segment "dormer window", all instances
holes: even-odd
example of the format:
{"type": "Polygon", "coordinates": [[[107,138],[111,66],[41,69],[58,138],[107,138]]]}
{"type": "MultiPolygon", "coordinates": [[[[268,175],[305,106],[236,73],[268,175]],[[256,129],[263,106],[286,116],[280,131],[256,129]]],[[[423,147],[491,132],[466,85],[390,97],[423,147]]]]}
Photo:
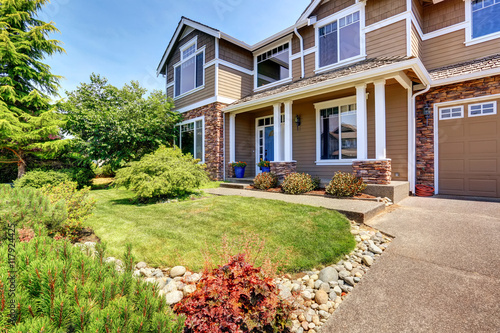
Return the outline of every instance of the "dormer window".
{"type": "Polygon", "coordinates": [[[175,82],[174,97],[179,97],[203,86],[204,78],[203,68],[204,64],[204,48],[197,51],[197,43],[196,39],[194,41],[190,41],[180,48],[181,54],[181,62],[176,65],[174,70],[175,76],[174,78],[175,82]]]}
{"type": "Polygon", "coordinates": [[[290,53],[289,42],[282,45],[257,56],[257,69],[258,73],[257,82],[257,87],[261,87],[265,85],[273,83],[290,78],[290,53]]]}
{"type": "Polygon", "coordinates": [[[472,38],[476,38],[488,35],[495,33],[500,32],[500,21],[498,18],[500,15],[500,0],[472,0],[472,38]]]}

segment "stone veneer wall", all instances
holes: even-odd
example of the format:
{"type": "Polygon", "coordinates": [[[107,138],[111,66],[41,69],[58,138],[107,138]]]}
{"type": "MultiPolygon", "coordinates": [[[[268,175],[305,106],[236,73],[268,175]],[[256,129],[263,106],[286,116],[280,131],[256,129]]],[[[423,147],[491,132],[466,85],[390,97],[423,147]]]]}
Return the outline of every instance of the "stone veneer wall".
{"type": "Polygon", "coordinates": [[[223,180],[224,176],[224,145],[223,141],[224,137],[223,132],[223,114],[222,109],[228,105],[221,103],[213,103],[205,106],[188,111],[183,114],[184,120],[188,120],[199,117],[204,116],[205,122],[205,136],[204,140],[205,146],[205,162],[210,178],[214,180],[223,180]]]}
{"type": "Polygon", "coordinates": [[[296,172],[297,164],[296,162],[271,162],[270,165],[270,170],[273,174],[274,172],[278,178],[280,182],[282,182],[285,176],[291,173],[295,173],[296,172]]]}
{"type": "Polygon", "coordinates": [[[365,183],[370,184],[374,184],[385,185],[390,184],[392,175],[391,160],[389,159],[387,160],[361,160],[353,162],[353,171],[356,177],[362,178],[365,183]]]}
{"type": "Polygon", "coordinates": [[[434,186],[434,115],[432,111],[427,123],[423,112],[424,104],[428,101],[432,109],[435,103],[446,102],[470,98],[486,96],[500,93],[500,75],[499,75],[460,83],[432,88],[426,93],[417,97],[416,106],[416,170],[417,184],[422,184],[430,186],[434,186]]]}

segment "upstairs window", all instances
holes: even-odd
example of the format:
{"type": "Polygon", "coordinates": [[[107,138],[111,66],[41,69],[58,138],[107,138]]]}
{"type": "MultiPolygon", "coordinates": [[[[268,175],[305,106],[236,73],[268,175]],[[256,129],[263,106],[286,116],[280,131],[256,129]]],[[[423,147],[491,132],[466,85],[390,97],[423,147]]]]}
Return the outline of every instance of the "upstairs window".
{"type": "Polygon", "coordinates": [[[322,67],[334,64],[347,59],[361,55],[360,38],[360,12],[358,11],[319,28],[319,66],[322,67]]]}
{"type": "Polygon", "coordinates": [[[500,31],[500,0],[472,0],[472,38],[482,37],[483,36],[498,32],[500,31]]]}
{"type": "Polygon", "coordinates": [[[262,54],[257,57],[257,68],[258,74],[257,83],[257,87],[259,87],[286,79],[290,77],[290,59],[289,43],[287,43],[262,54]]]}
{"type": "Polygon", "coordinates": [[[197,88],[203,85],[204,51],[196,52],[196,42],[193,44],[181,48],[181,61],[175,68],[175,89],[174,96],[177,97],[197,88]]]}

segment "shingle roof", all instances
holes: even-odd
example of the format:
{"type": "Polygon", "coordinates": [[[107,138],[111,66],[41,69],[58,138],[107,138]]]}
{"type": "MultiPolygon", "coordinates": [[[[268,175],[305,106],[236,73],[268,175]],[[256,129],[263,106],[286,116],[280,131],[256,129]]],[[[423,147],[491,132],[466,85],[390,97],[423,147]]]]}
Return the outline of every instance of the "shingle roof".
{"type": "Polygon", "coordinates": [[[353,74],[358,73],[410,59],[407,57],[385,57],[383,58],[372,58],[350,65],[338,68],[334,70],[313,76],[313,77],[301,79],[301,80],[271,88],[260,92],[254,93],[234,102],[232,105],[236,105],[258,99],[274,95],[280,93],[293,90],[325,81],[343,77],[353,74]]]}
{"type": "Polygon", "coordinates": [[[456,76],[473,73],[496,68],[500,68],[500,54],[496,54],[494,55],[461,63],[434,69],[429,72],[432,80],[447,79],[456,76]]]}

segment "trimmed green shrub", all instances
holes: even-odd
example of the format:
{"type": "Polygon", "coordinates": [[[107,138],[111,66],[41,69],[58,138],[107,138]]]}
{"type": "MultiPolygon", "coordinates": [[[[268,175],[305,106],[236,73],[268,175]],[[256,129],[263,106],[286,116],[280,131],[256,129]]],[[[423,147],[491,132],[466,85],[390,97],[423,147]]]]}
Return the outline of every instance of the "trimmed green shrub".
{"type": "Polygon", "coordinates": [[[338,171],[334,176],[326,188],[326,193],[334,196],[343,197],[352,197],[366,189],[367,185],[363,181],[363,180],[350,173],[345,173],[338,171]]]}
{"type": "Polygon", "coordinates": [[[64,182],[71,181],[71,177],[67,173],[56,171],[44,171],[36,170],[34,171],[29,171],[21,178],[14,181],[15,187],[22,187],[41,188],[46,185],[57,185],[64,182]]]}
{"type": "Polygon", "coordinates": [[[70,180],[77,183],[78,187],[80,189],[87,186],[91,186],[92,184],[92,180],[95,176],[95,174],[93,170],[89,168],[85,168],[73,167],[72,168],[60,169],[59,172],[66,174],[70,177],[70,180]]]}
{"type": "Polygon", "coordinates": [[[137,197],[141,199],[162,198],[170,198],[181,197],[191,193],[202,185],[208,182],[209,179],[205,170],[205,165],[199,164],[199,160],[193,159],[191,155],[183,155],[181,150],[178,147],[172,148],[161,147],[154,153],[145,155],[140,161],[132,162],[128,166],[117,171],[115,182],[116,185],[125,187],[134,191],[137,197]]]}
{"type": "Polygon", "coordinates": [[[320,187],[321,182],[321,178],[317,176],[313,176],[315,177],[312,177],[313,186],[314,186],[313,190],[318,190],[320,187]]]}
{"type": "Polygon", "coordinates": [[[278,179],[276,175],[274,173],[262,172],[255,177],[253,181],[254,185],[254,187],[258,189],[265,190],[272,188],[277,187],[278,183],[278,179]]]}
{"type": "Polygon", "coordinates": [[[314,190],[314,184],[312,178],[309,174],[305,173],[291,173],[285,177],[282,186],[283,191],[288,194],[300,194],[308,192],[314,190]]]}
{"type": "MultiPolygon", "coordinates": [[[[57,241],[47,237],[36,237],[30,241],[16,244],[17,266],[17,291],[13,299],[16,310],[13,317],[16,323],[14,327],[10,322],[9,293],[10,284],[8,278],[9,265],[0,265],[0,304],[6,304],[0,310],[0,327],[10,329],[9,332],[120,332],[125,333],[148,332],[183,332],[183,318],[176,316],[170,309],[164,297],[158,297],[157,285],[144,283],[142,279],[135,279],[130,270],[123,273],[117,271],[114,263],[105,263],[105,248],[98,243],[95,248],[97,253],[95,258],[89,257],[80,249],[63,240],[57,241]]],[[[0,262],[8,263],[8,254],[7,243],[0,246],[0,262]]]]}

